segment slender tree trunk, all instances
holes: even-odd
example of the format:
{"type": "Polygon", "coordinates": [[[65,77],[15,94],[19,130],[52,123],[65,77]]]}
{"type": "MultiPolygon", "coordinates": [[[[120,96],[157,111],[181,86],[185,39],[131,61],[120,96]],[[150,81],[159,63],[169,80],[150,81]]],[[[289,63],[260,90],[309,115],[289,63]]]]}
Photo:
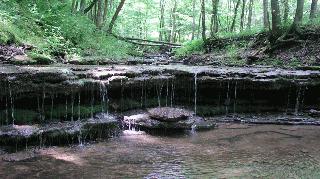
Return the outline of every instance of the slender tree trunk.
{"type": "Polygon", "coordinates": [[[212,14],[211,19],[210,32],[211,36],[215,36],[213,35],[218,32],[218,8],[219,0],[212,0],[212,14]]]}
{"type": "Polygon", "coordinates": [[[121,11],[123,6],[124,6],[125,0],[121,0],[121,1],[118,6],[114,15],[113,16],[111,21],[109,25],[108,32],[108,33],[112,33],[113,28],[116,21],[119,15],[120,11],[121,11]]]}
{"type": "Polygon", "coordinates": [[[289,11],[289,0],[283,0],[284,12],[283,18],[284,24],[287,24],[288,23],[289,11]]]}
{"type": "Polygon", "coordinates": [[[272,18],[272,32],[275,37],[277,37],[279,35],[281,22],[280,13],[279,1],[277,0],[271,0],[271,4],[272,18]]]}
{"type": "Polygon", "coordinates": [[[104,24],[106,20],[107,19],[108,11],[108,2],[109,4],[108,0],[105,0],[104,3],[104,7],[103,20],[104,24]]]}
{"type": "Polygon", "coordinates": [[[88,13],[91,9],[92,11],[93,6],[94,7],[98,0],[93,0],[89,6],[85,9],[84,10],[84,14],[88,13]]]}
{"type": "Polygon", "coordinates": [[[86,5],[86,0],[81,0],[80,3],[80,12],[83,13],[86,5]]]}
{"type": "Polygon", "coordinates": [[[200,11],[198,22],[197,34],[197,38],[198,40],[200,36],[201,26],[202,13],[200,11]]]}
{"type": "Polygon", "coordinates": [[[316,18],[317,10],[317,6],[318,0],[312,0],[312,2],[310,12],[310,19],[312,19],[316,18]]]}
{"type": "Polygon", "coordinates": [[[76,4],[77,3],[76,0],[72,0],[72,7],[70,8],[72,8],[71,12],[74,13],[75,12],[76,4]]]}
{"type": "Polygon", "coordinates": [[[247,29],[251,30],[249,29],[251,29],[252,21],[253,7],[253,0],[250,0],[249,5],[249,12],[248,16],[247,29]]]}
{"type": "Polygon", "coordinates": [[[206,24],[205,20],[206,22],[205,9],[205,0],[201,0],[201,7],[202,21],[202,38],[204,42],[206,39],[206,24]]]}
{"type": "Polygon", "coordinates": [[[269,13],[268,9],[269,5],[268,4],[268,0],[263,0],[263,18],[264,28],[266,29],[270,29],[269,13]]]}
{"type": "Polygon", "coordinates": [[[97,7],[96,22],[96,26],[99,30],[100,29],[102,28],[103,16],[103,0],[98,0],[97,7]]]}
{"type": "Polygon", "coordinates": [[[165,24],[164,17],[165,7],[164,0],[160,0],[160,23],[159,32],[160,30],[159,35],[159,41],[163,41],[164,37],[163,39],[164,33],[164,22],[165,24]]]}
{"type": "Polygon", "coordinates": [[[194,40],[195,36],[196,26],[196,12],[195,8],[196,4],[196,0],[193,0],[192,9],[193,13],[192,28],[192,35],[191,40],[194,40]]]}
{"type": "Polygon", "coordinates": [[[238,9],[240,5],[240,0],[238,0],[236,6],[234,10],[234,15],[231,27],[230,29],[232,33],[235,29],[236,20],[238,12],[238,9]]]}
{"type": "Polygon", "coordinates": [[[177,14],[176,16],[177,5],[177,1],[175,0],[174,1],[174,6],[172,10],[172,22],[171,37],[170,42],[175,42],[176,38],[176,18],[177,14]]]}
{"type": "Polygon", "coordinates": [[[244,27],[245,13],[245,8],[246,0],[242,0],[242,9],[240,23],[240,30],[242,31],[244,27]]]}

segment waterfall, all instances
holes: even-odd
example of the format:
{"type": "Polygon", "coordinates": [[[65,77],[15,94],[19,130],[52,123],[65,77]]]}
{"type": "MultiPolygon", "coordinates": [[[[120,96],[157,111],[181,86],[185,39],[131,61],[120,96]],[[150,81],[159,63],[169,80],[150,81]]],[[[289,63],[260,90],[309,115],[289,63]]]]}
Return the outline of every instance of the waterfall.
{"type": "Polygon", "coordinates": [[[79,92],[78,97],[78,118],[79,122],[81,118],[81,105],[80,107],[81,103],[81,92],[79,92]]]}
{"type": "Polygon", "coordinates": [[[174,90],[175,92],[175,87],[174,83],[175,83],[174,79],[172,79],[171,90],[171,107],[173,107],[175,95],[174,90]]]}
{"type": "Polygon", "coordinates": [[[144,95],[143,91],[144,83],[143,81],[141,84],[141,98],[140,105],[141,109],[143,105],[143,93],[144,95]]]}
{"type": "Polygon", "coordinates": [[[197,113],[197,89],[198,91],[197,82],[197,75],[199,74],[195,73],[194,76],[194,111],[196,115],[197,113]]]}
{"type": "Polygon", "coordinates": [[[53,119],[53,115],[54,101],[54,97],[55,96],[51,95],[51,109],[50,116],[51,122],[53,119]]]}
{"type": "Polygon", "coordinates": [[[104,82],[101,81],[100,84],[100,88],[101,102],[101,112],[103,113],[105,112],[105,108],[106,98],[105,100],[106,96],[106,87],[104,83],[104,82]]]}
{"type": "Polygon", "coordinates": [[[43,88],[42,102],[41,107],[41,120],[44,121],[45,119],[45,114],[44,116],[45,111],[44,106],[46,96],[45,91],[43,88]]]}
{"type": "Polygon", "coordinates": [[[299,86],[297,90],[296,102],[295,107],[294,115],[296,115],[297,116],[299,112],[300,101],[301,95],[301,86],[299,86]]]}
{"type": "Polygon", "coordinates": [[[235,84],[234,98],[234,105],[233,108],[234,106],[233,112],[235,116],[236,110],[236,104],[237,100],[236,102],[237,98],[237,81],[235,84]]]}
{"type": "Polygon", "coordinates": [[[9,94],[11,106],[11,110],[12,124],[14,125],[15,124],[14,109],[14,99],[13,99],[11,87],[10,82],[9,83],[8,87],[9,85],[9,94]]]}
{"type": "Polygon", "coordinates": [[[71,99],[71,121],[74,121],[74,94],[72,90],[71,99]]]}
{"type": "Polygon", "coordinates": [[[68,118],[68,103],[67,98],[66,96],[65,109],[65,120],[69,119],[68,118]]]}
{"type": "Polygon", "coordinates": [[[226,111],[226,115],[228,115],[229,111],[229,107],[230,99],[229,95],[230,87],[230,83],[228,80],[227,89],[227,98],[225,104],[226,111]]]}
{"type": "Polygon", "coordinates": [[[6,118],[6,123],[8,126],[9,122],[8,117],[9,119],[8,114],[8,100],[6,95],[5,99],[6,103],[5,101],[6,105],[5,103],[6,108],[5,112],[6,118]]]}
{"type": "Polygon", "coordinates": [[[166,107],[168,107],[168,103],[169,89],[169,85],[168,87],[169,83],[169,79],[167,79],[166,82],[166,107]]]}

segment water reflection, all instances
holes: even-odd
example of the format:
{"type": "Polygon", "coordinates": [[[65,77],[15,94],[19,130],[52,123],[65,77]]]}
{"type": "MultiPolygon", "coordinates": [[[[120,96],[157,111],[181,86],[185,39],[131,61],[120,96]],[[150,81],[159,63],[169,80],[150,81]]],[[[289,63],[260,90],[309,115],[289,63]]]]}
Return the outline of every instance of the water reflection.
{"type": "MultiPolygon", "coordinates": [[[[9,177],[17,178],[21,177],[60,178],[162,178],[226,178],[235,177],[252,178],[256,177],[279,178],[317,178],[320,174],[320,140],[320,128],[315,126],[260,126],[238,125],[222,125],[219,129],[193,134],[186,134],[175,136],[151,135],[140,132],[133,134],[127,131],[120,137],[107,141],[82,147],[62,148],[51,148],[39,150],[33,157],[14,162],[0,161],[0,178],[9,177]]],[[[7,155],[1,155],[2,158],[7,155]]]]}

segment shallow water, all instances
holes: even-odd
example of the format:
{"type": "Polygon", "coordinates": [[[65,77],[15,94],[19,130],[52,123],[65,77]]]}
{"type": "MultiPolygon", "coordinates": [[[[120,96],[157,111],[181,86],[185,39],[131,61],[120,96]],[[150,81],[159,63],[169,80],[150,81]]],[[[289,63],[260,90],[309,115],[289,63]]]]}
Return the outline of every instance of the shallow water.
{"type": "MultiPolygon", "coordinates": [[[[73,178],[230,178],[234,177],[247,178],[261,177],[266,178],[320,178],[320,127],[312,126],[278,126],[268,125],[260,126],[235,124],[231,125],[222,124],[218,129],[210,131],[167,136],[161,135],[152,135],[141,133],[126,132],[118,138],[94,144],[72,147],[55,147],[42,149],[32,153],[32,157],[21,161],[12,162],[0,161],[0,178],[73,178]]],[[[30,151],[11,155],[9,156],[30,155],[30,151]]],[[[3,154],[0,158],[7,158],[9,154],[3,154]]]]}

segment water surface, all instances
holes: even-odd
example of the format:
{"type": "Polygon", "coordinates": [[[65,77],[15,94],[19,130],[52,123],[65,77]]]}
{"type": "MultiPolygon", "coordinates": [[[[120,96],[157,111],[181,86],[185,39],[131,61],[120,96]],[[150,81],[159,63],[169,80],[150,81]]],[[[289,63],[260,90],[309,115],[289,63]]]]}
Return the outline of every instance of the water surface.
{"type": "MultiPolygon", "coordinates": [[[[210,131],[166,136],[145,134],[135,135],[129,132],[119,137],[107,141],[89,145],[70,147],[53,147],[42,149],[33,153],[34,157],[20,161],[12,162],[0,161],[0,178],[70,178],[233,178],[253,178],[257,177],[270,178],[320,178],[320,127],[312,126],[284,126],[262,125],[256,126],[223,124],[218,129],[210,131]]],[[[23,155],[30,154],[30,151],[21,153],[13,155],[23,155]]],[[[9,156],[5,154],[0,157],[5,158],[9,156]]]]}

